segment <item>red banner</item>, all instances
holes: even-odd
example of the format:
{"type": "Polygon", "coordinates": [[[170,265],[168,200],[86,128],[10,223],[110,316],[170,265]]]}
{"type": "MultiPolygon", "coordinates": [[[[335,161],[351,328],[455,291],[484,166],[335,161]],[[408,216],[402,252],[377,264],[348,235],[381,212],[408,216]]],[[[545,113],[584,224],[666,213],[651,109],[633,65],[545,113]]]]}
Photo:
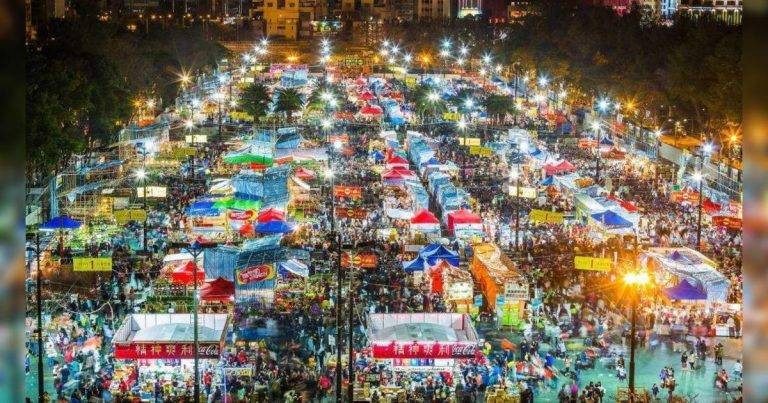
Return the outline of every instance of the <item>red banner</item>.
{"type": "Polygon", "coordinates": [[[241,269],[235,270],[235,276],[238,284],[243,285],[268,280],[274,279],[276,274],[274,264],[261,264],[263,265],[252,266],[241,269]]]}
{"type": "MultiPolygon", "coordinates": [[[[127,344],[115,344],[115,358],[122,359],[194,359],[194,343],[131,343],[127,344]]],[[[221,347],[218,342],[214,343],[198,343],[198,357],[205,359],[220,359],[221,347]]]]}
{"type": "Polygon", "coordinates": [[[716,216],[712,218],[712,219],[715,226],[728,228],[729,229],[741,229],[742,225],[742,219],[736,217],[722,216],[716,216]]]}
{"type": "Polygon", "coordinates": [[[472,343],[438,343],[440,342],[428,343],[408,342],[402,343],[392,342],[388,344],[374,344],[372,348],[373,356],[380,359],[389,358],[409,358],[421,358],[444,359],[474,357],[477,346],[472,343]]]}
{"type": "Polygon", "coordinates": [[[350,255],[348,252],[343,252],[341,260],[342,267],[374,268],[377,268],[378,264],[378,258],[376,254],[372,252],[364,252],[350,255]]]}
{"type": "Polygon", "coordinates": [[[365,209],[357,208],[336,208],[336,216],[340,218],[361,219],[365,219],[368,213],[365,209]]]}
{"type": "Polygon", "coordinates": [[[358,186],[352,186],[338,185],[334,187],[334,196],[338,198],[359,199],[362,197],[362,188],[358,186]]]}

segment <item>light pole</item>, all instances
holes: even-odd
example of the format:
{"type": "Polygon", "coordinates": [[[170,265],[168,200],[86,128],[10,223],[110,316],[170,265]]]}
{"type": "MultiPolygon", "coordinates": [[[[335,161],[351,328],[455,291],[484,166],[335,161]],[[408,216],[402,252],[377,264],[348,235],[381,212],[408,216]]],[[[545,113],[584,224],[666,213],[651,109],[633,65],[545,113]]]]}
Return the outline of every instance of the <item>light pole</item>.
{"type": "Polygon", "coordinates": [[[519,252],[519,241],[520,219],[520,179],[522,174],[521,169],[521,160],[523,155],[522,153],[527,151],[528,147],[526,143],[517,142],[517,154],[516,170],[514,174],[516,180],[516,184],[515,223],[515,253],[519,252]]]}
{"type": "Polygon", "coordinates": [[[143,226],[143,242],[142,244],[144,253],[148,251],[147,242],[148,213],[147,200],[147,175],[145,167],[146,161],[146,149],[144,149],[144,167],[135,172],[136,178],[142,181],[143,189],[143,209],[145,214],[143,226]]]}
{"type": "Polygon", "coordinates": [[[350,277],[348,295],[348,375],[347,402],[354,402],[354,355],[353,332],[354,328],[353,324],[354,298],[354,294],[353,287],[355,278],[353,269],[350,258],[350,264],[348,268],[350,277]]]}
{"type": "Polygon", "coordinates": [[[704,159],[710,156],[713,150],[713,145],[710,143],[706,143],[697,155],[699,160],[699,171],[693,174],[694,181],[698,182],[698,209],[697,226],[696,249],[700,251],[702,249],[701,244],[702,221],[703,199],[703,191],[704,175],[703,171],[704,165],[704,159]]]}
{"type": "Polygon", "coordinates": [[[596,155],[595,153],[596,161],[595,180],[595,184],[599,185],[600,175],[601,149],[600,151],[600,124],[598,120],[592,123],[592,127],[595,132],[597,144],[596,145],[596,155]]]}
{"type": "Polygon", "coordinates": [[[34,254],[36,262],[36,303],[37,325],[37,353],[38,357],[37,368],[38,397],[39,401],[43,402],[44,386],[44,375],[42,325],[42,271],[40,261],[41,248],[39,232],[35,232],[34,239],[35,246],[26,248],[27,252],[34,254]]]}
{"type": "MultiPolygon", "coordinates": [[[[462,131],[463,135],[463,145],[468,148],[467,141],[467,135],[466,131],[467,127],[467,123],[462,116],[457,124],[458,128],[462,131]]],[[[466,182],[466,161],[467,159],[466,154],[463,154],[462,165],[462,183],[466,182]]]]}
{"type": "Polygon", "coordinates": [[[336,244],[336,250],[337,254],[336,259],[337,293],[336,310],[336,363],[335,372],[336,382],[335,395],[337,403],[341,403],[342,399],[341,388],[342,390],[342,364],[341,359],[342,345],[342,282],[341,259],[341,235],[336,231],[335,220],[334,172],[331,168],[331,161],[329,158],[329,168],[324,175],[330,182],[330,189],[329,193],[331,201],[331,205],[330,214],[331,234],[336,244]]]}
{"type": "Polygon", "coordinates": [[[194,333],[194,370],[195,374],[194,381],[194,402],[200,402],[199,357],[199,335],[198,312],[198,273],[197,258],[201,252],[201,248],[199,243],[196,241],[191,244],[190,252],[193,257],[194,268],[193,283],[193,311],[194,333]]]}
{"type": "Polygon", "coordinates": [[[635,359],[636,339],[636,315],[638,300],[641,293],[650,283],[650,278],[646,272],[631,272],[624,275],[624,282],[631,291],[631,318],[630,341],[629,376],[629,398],[630,402],[635,402],[635,359]]]}

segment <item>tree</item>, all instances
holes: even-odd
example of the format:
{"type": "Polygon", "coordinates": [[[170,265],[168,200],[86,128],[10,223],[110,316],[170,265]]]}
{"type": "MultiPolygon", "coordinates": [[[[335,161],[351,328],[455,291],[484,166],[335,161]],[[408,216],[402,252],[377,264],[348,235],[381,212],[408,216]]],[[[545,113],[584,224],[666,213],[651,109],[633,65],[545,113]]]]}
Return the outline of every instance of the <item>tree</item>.
{"type": "Polygon", "coordinates": [[[412,91],[412,95],[415,105],[416,113],[423,115],[429,114],[436,115],[440,115],[447,110],[445,103],[439,95],[438,90],[431,85],[421,84],[412,91]]]}
{"type": "Polygon", "coordinates": [[[482,104],[485,109],[488,116],[500,120],[504,118],[507,113],[513,112],[515,106],[514,105],[512,100],[509,96],[493,94],[490,94],[483,99],[482,104]]]}
{"type": "Polygon", "coordinates": [[[298,91],[292,88],[278,90],[275,108],[275,112],[285,113],[286,122],[291,122],[292,118],[293,112],[300,110],[303,106],[303,101],[298,91]]]}
{"type": "Polygon", "coordinates": [[[262,117],[266,116],[269,109],[269,105],[271,101],[271,95],[269,90],[263,83],[253,83],[243,91],[240,102],[244,111],[252,116],[255,123],[262,117]]]}

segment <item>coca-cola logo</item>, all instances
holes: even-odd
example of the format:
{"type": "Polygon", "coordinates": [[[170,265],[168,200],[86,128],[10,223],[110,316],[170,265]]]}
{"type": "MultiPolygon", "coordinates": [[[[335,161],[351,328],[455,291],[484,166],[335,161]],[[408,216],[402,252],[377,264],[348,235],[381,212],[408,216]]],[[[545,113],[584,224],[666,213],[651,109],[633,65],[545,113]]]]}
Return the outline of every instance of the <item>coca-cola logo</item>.
{"type": "Polygon", "coordinates": [[[242,285],[271,279],[275,277],[275,271],[273,265],[269,264],[254,266],[239,270],[236,275],[238,283],[242,285]]]}
{"type": "Polygon", "coordinates": [[[220,354],[220,348],[218,344],[209,344],[205,345],[198,345],[198,356],[218,357],[220,354]]]}
{"type": "Polygon", "coordinates": [[[452,347],[451,353],[452,357],[462,357],[473,356],[475,352],[476,348],[474,345],[468,344],[460,344],[462,345],[457,344],[452,347]]]}

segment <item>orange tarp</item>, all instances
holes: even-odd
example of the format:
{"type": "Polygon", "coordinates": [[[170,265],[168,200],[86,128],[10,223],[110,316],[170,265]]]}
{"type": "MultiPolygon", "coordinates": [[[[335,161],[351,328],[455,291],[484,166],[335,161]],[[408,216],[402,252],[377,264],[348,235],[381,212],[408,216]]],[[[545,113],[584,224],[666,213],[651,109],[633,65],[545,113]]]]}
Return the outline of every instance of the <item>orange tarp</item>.
{"type": "Polygon", "coordinates": [[[521,281],[521,277],[514,268],[514,263],[507,257],[506,257],[496,245],[491,243],[478,243],[473,246],[473,256],[470,266],[470,270],[476,282],[480,284],[480,289],[485,299],[487,307],[492,310],[496,308],[496,298],[498,294],[503,294],[505,285],[514,282],[521,281]]]}

